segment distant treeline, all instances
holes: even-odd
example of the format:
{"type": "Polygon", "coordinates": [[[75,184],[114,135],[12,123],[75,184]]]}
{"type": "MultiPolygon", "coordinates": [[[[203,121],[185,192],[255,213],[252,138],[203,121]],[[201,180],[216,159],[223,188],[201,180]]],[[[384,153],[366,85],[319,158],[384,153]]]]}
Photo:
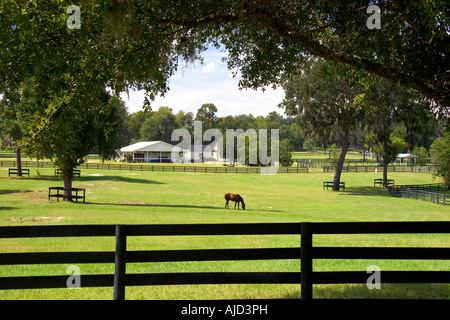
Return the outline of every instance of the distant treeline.
{"type": "MultiPolygon", "coordinates": [[[[318,138],[309,136],[304,131],[296,117],[286,117],[276,111],[271,112],[266,116],[256,116],[249,114],[232,115],[221,117],[217,117],[217,107],[212,103],[203,104],[196,113],[179,110],[176,114],[171,107],[161,107],[157,110],[149,111],[140,111],[130,114],[123,103],[122,107],[120,132],[114,148],[119,149],[124,146],[141,141],[161,140],[170,143],[179,143],[171,140],[172,131],[179,128],[184,128],[190,131],[192,138],[195,119],[203,122],[203,132],[211,128],[217,128],[225,134],[226,129],[241,129],[245,131],[249,129],[278,129],[280,141],[288,139],[293,151],[302,151],[321,152],[333,146],[342,146],[343,134],[339,131],[333,136],[328,145],[323,145],[318,138]]],[[[419,136],[415,136],[416,147],[421,147],[429,151],[431,145],[435,138],[443,135],[443,130],[437,121],[427,125],[419,136]]],[[[359,128],[349,135],[349,148],[355,150],[367,150],[366,137],[368,131],[364,128],[359,128]]],[[[395,129],[395,136],[404,141],[408,140],[405,128],[399,124],[395,129]]],[[[14,151],[11,145],[11,140],[2,136],[3,143],[2,147],[14,151]]],[[[407,143],[405,142],[405,153],[407,150],[407,143]]],[[[5,154],[3,158],[10,157],[5,154]]],[[[96,153],[97,149],[91,152],[96,153]]]]}
{"type": "MultiPolygon", "coordinates": [[[[251,114],[231,115],[223,117],[217,117],[217,109],[214,104],[208,103],[201,106],[196,113],[180,111],[174,115],[172,108],[162,107],[154,111],[141,111],[126,115],[119,145],[122,146],[141,141],[161,140],[170,143],[174,143],[171,139],[172,131],[178,128],[186,128],[193,134],[194,120],[203,121],[203,131],[212,128],[220,129],[224,134],[227,129],[241,129],[245,131],[249,129],[278,129],[280,141],[285,139],[289,140],[293,150],[298,151],[306,150],[311,151],[324,150],[333,145],[342,146],[343,134],[339,131],[333,136],[328,145],[323,145],[318,138],[308,136],[303,130],[296,117],[287,117],[280,114],[276,111],[271,112],[266,116],[255,116],[251,114]]],[[[419,136],[414,137],[416,142],[416,147],[422,147],[429,150],[433,140],[443,134],[441,126],[433,122],[428,125],[419,136]]],[[[357,150],[367,149],[366,140],[367,130],[363,127],[351,133],[349,139],[349,148],[357,150]]],[[[405,128],[399,124],[395,129],[395,136],[403,140],[408,140],[405,128]]],[[[405,143],[405,153],[407,148],[405,143]]]]}

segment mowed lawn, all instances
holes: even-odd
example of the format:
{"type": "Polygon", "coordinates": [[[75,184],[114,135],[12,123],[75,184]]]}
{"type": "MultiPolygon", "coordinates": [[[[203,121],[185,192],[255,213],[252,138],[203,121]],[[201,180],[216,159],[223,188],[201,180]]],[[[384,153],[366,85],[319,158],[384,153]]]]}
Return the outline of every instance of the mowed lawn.
{"type": "MultiPolygon", "coordinates": [[[[315,173],[263,175],[255,174],[231,174],[82,170],[82,177],[74,179],[74,187],[86,188],[86,203],[69,203],[48,201],[48,186],[62,186],[62,181],[53,177],[53,169],[30,169],[30,179],[7,178],[7,168],[0,168],[0,225],[87,224],[155,224],[217,223],[288,222],[319,221],[323,222],[346,221],[425,221],[429,220],[448,221],[450,217],[450,208],[418,200],[391,197],[386,190],[373,186],[373,179],[381,177],[381,173],[343,173],[342,180],[346,182],[346,192],[322,191],[322,181],[332,181],[333,173],[315,173]],[[246,210],[233,210],[233,203],[225,210],[225,192],[240,193],[246,202],[246,210]]],[[[192,285],[159,287],[127,287],[126,295],[128,299],[204,299],[295,298],[300,296],[299,285],[192,285]]],[[[209,237],[131,237],[126,247],[130,250],[205,248],[296,247],[300,245],[298,236],[215,236],[209,237]]],[[[175,272],[262,271],[300,271],[300,261],[233,261],[127,264],[127,273],[175,272]]],[[[382,285],[380,290],[370,290],[364,285],[314,285],[314,298],[354,297],[395,298],[432,298],[449,299],[450,285],[382,285]]],[[[450,243],[449,235],[360,235],[314,236],[314,246],[433,246],[448,247],[450,243]]],[[[112,237],[87,238],[0,239],[0,252],[53,251],[87,251],[114,250],[115,242],[112,237]]],[[[366,270],[367,266],[376,265],[383,270],[450,270],[450,263],[446,261],[394,260],[314,260],[314,271],[341,270],[366,270]]],[[[79,289],[8,290],[0,291],[0,299],[112,299],[112,288],[83,288],[79,289]]],[[[69,265],[20,266],[0,266],[0,276],[65,275],[69,265]]],[[[395,179],[396,184],[434,183],[430,174],[412,173],[390,173],[388,178],[395,179]]],[[[82,274],[94,274],[113,273],[115,267],[111,264],[79,265],[82,274]]]]}

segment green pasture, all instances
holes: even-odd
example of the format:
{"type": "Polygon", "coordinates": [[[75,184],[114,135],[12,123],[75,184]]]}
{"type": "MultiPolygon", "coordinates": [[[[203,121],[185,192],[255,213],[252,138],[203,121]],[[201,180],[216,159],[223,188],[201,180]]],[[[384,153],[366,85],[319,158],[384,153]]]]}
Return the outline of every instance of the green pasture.
{"type": "MultiPolygon", "coordinates": [[[[74,187],[86,188],[86,203],[69,203],[48,201],[48,187],[62,186],[62,181],[53,177],[53,168],[30,168],[30,178],[8,178],[7,168],[0,168],[0,225],[87,224],[119,224],[230,223],[326,221],[404,221],[449,220],[450,208],[424,201],[391,197],[385,189],[373,186],[373,179],[381,177],[381,173],[343,173],[342,179],[346,184],[346,192],[322,191],[322,181],[332,181],[333,173],[278,174],[274,175],[148,172],[93,170],[82,170],[81,178],[74,179],[74,187]],[[247,210],[224,209],[226,191],[240,193],[244,198],[247,210]]],[[[300,285],[190,285],[189,286],[127,287],[126,295],[127,299],[235,299],[258,298],[296,298],[300,296],[300,285]]],[[[299,236],[212,236],[205,237],[131,237],[126,247],[131,250],[202,248],[299,247],[299,236]]],[[[175,272],[262,271],[300,271],[300,261],[253,261],[237,262],[229,261],[127,264],[127,273],[175,272]]],[[[314,298],[357,297],[382,298],[432,298],[449,299],[450,285],[382,285],[380,290],[370,290],[364,285],[314,285],[314,298]]],[[[449,247],[450,235],[407,235],[364,235],[314,236],[314,246],[398,246],[449,247]]],[[[0,239],[0,252],[91,251],[114,250],[115,242],[112,237],[91,238],[0,239]]],[[[314,270],[325,271],[366,270],[367,266],[376,265],[383,270],[449,270],[450,261],[392,260],[314,260],[314,270]]],[[[112,299],[112,288],[83,288],[77,289],[10,290],[0,291],[0,299],[112,299]]],[[[0,276],[65,275],[68,265],[0,266],[0,276]]],[[[414,184],[433,183],[432,175],[420,173],[390,173],[388,178],[395,179],[395,184],[414,184]]],[[[82,274],[94,274],[113,273],[115,267],[111,264],[79,265],[82,274]]]]}

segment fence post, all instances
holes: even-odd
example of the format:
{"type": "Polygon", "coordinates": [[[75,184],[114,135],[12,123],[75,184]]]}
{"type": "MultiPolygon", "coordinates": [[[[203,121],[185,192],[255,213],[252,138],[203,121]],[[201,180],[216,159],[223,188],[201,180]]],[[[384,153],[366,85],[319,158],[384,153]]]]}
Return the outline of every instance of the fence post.
{"type": "Polygon", "coordinates": [[[126,250],[126,225],[116,225],[116,239],[115,262],[114,287],[113,298],[115,300],[125,300],[125,287],[126,265],[126,256],[125,258],[126,250]]]}
{"type": "Polygon", "coordinates": [[[313,284],[312,277],[313,273],[312,250],[312,227],[311,223],[302,223],[301,224],[301,300],[311,300],[313,296],[313,284]]]}

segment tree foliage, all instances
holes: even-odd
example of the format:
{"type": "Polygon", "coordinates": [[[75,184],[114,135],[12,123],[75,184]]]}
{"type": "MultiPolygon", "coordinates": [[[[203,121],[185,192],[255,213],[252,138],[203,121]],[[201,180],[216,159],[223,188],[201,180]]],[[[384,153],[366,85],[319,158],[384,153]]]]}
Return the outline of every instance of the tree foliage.
{"type": "Polygon", "coordinates": [[[339,129],[343,134],[342,149],[337,159],[333,186],[333,190],[339,190],[341,172],[349,144],[349,134],[363,121],[365,113],[361,105],[360,95],[363,91],[363,85],[357,81],[349,68],[339,64],[320,59],[311,62],[311,66],[304,69],[302,73],[288,81],[284,86],[286,97],[280,105],[288,115],[297,115],[308,133],[319,138],[324,146],[329,145],[332,137],[339,129]]]}
{"type": "Polygon", "coordinates": [[[444,136],[436,139],[433,143],[431,147],[431,153],[432,161],[438,165],[436,170],[435,175],[442,178],[447,188],[450,188],[450,130],[447,130],[444,136]]]}
{"type": "Polygon", "coordinates": [[[178,128],[175,116],[174,116],[171,108],[167,107],[160,107],[157,111],[153,112],[151,116],[146,118],[142,124],[139,131],[141,136],[142,140],[147,141],[157,140],[166,141],[170,141],[171,137],[173,131],[178,128]]]}
{"type": "MultiPolygon", "coordinates": [[[[56,165],[61,171],[66,189],[71,189],[74,168],[83,162],[83,158],[91,151],[95,149],[104,158],[114,153],[116,138],[123,120],[123,103],[116,97],[109,94],[104,88],[96,91],[92,89],[87,92],[76,90],[69,95],[62,90],[57,97],[56,93],[50,98],[40,97],[38,93],[38,85],[31,80],[24,84],[18,96],[17,101],[3,112],[1,119],[5,119],[8,113],[15,113],[16,123],[20,123],[20,136],[16,136],[16,143],[28,154],[37,158],[46,158],[53,159],[56,165]]],[[[69,201],[71,194],[68,190],[65,199],[69,201]]]]}
{"type": "Polygon", "coordinates": [[[351,66],[419,91],[427,98],[440,104],[443,112],[449,105],[449,46],[449,1],[388,1],[379,3],[381,11],[381,29],[371,30],[365,26],[369,15],[365,12],[372,1],[300,1],[234,0],[217,1],[207,0],[170,1],[88,0],[81,2],[81,29],[68,30],[66,23],[68,16],[65,11],[71,2],[46,0],[38,2],[3,0],[0,9],[0,67],[3,72],[0,81],[1,91],[15,86],[31,75],[36,76],[43,92],[49,91],[68,74],[75,78],[86,70],[95,70],[95,77],[117,90],[125,90],[131,87],[147,90],[149,101],[157,94],[164,94],[168,89],[168,79],[183,61],[193,61],[210,43],[228,52],[226,60],[230,68],[239,70],[242,76],[241,86],[254,88],[279,83],[303,66],[307,56],[312,55],[351,66]]]}
{"type": "Polygon", "coordinates": [[[407,88],[392,83],[380,77],[375,77],[369,76],[365,80],[364,96],[362,100],[362,103],[366,111],[366,125],[371,133],[368,140],[374,151],[382,158],[383,172],[383,184],[387,187],[387,166],[396,159],[398,153],[405,151],[409,147],[414,146],[415,142],[411,140],[411,133],[421,131],[421,126],[417,126],[417,130],[410,127],[411,123],[423,123],[431,120],[432,106],[423,101],[421,101],[417,93],[407,88]],[[410,140],[408,142],[401,138],[395,135],[395,124],[404,124],[406,133],[405,138],[410,140]]]}
{"type": "Polygon", "coordinates": [[[214,104],[210,103],[205,103],[197,110],[197,114],[196,115],[195,120],[200,121],[202,121],[203,126],[203,130],[207,130],[212,128],[216,128],[218,120],[216,114],[218,110],[216,106],[214,104]]]}
{"type": "MultiPolygon", "coordinates": [[[[435,109],[445,116],[450,105],[449,91],[449,2],[444,0],[428,1],[384,1],[379,3],[381,10],[381,28],[373,30],[366,28],[367,8],[373,1],[345,1],[189,0],[184,1],[174,0],[80,0],[81,29],[68,29],[66,9],[73,3],[67,0],[54,0],[31,1],[3,0],[0,4],[0,92],[6,94],[18,91],[26,80],[32,78],[36,80],[35,97],[40,100],[39,109],[29,117],[34,121],[30,146],[41,145],[44,151],[55,150],[59,136],[47,134],[53,130],[64,130],[58,119],[69,122],[74,132],[84,139],[92,136],[80,131],[88,123],[95,124],[101,116],[102,109],[96,109],[107,87],[116,93],[133,89],[142,89],[148,92],[144,103],[148,110],[151,101],[157,95],[163,95],[169,90],[169,79],[183,62],[187,63],[200,58],[201,53],[211,44],[227,52],[226,62],[229,68],[241,74],[240,87],[255,88],[280,84],[303,68],[313,56],[347,65],[381,77],[419,92],[428,100],[436,104],[435,109]]],[[[68,136],[74,148],[86,148],[68,136]]],[[[72,150],[74,158],[68,162],[75,163],[79,153],[72,150]]],[[[110,128],[102,127],[104,131],[111,132],[110,128]]]]}
{"type": "Polygon", "coordinates": [[[291,144],[289,139],[284,139],[280,141],[279,148],[279,160],[281,165],[284,166],[290,167],[293,163],[292,155],[293,149],[292,144],[291,144]]]}

